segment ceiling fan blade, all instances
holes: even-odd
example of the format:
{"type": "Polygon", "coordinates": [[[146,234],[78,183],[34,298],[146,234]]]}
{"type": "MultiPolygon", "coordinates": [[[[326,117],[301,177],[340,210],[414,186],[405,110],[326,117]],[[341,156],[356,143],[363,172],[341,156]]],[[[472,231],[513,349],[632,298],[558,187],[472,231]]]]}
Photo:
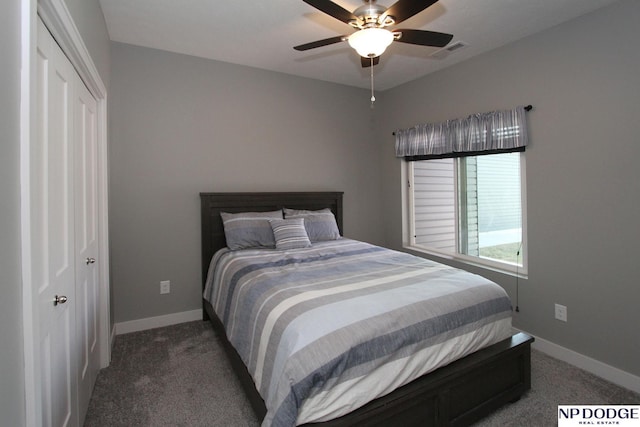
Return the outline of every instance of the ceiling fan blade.
{"type": "MultiPolygon", "coordinates": [[[[371,58],[367,58],[360,56],[362,68],[372,67],[372,63],[371,58]]],[[[373,66],[377,65],[379,63],[380,57],[381,56],[378,56],[373,58],[373,66]]]]}
{"type": "Polygon", "coordinates": [[[396,24],[397,24],[409,18],[426,9],[439,0],[399,0],[387,9],[383,16],[393,16],[396,24]]]}
{"type": "Polygon", "coordinates": [[[295,50],[302,51],[308,50],[337,43],[342,41],[346,36],[337,36],[312,42],[300,45],[294,47],[295,50]]]}
{"type": "Polygon", "coordinates": [[[445,47],[452,39],[454,35],[443,33],[422,30],[406,29],[400,29],[393,31],[401,33],[401,35],[396,41],[406,43],[426,46],[439,47],[445,47]]]}
{"type": "Polygon", "coordinates": [[[303,0],[304,2],[329,15],[345,23],[349,24],[350,21],[360,21],[359,18],[354,15],[349,11],[336,4],[329,0],[303,0]]]}

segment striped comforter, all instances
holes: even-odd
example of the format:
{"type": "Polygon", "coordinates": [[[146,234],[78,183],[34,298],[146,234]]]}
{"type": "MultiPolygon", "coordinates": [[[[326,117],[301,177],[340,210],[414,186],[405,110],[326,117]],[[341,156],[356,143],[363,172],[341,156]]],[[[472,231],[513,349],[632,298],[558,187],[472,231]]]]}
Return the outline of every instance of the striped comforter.
{"type": "Polygon", "coordinates": [[[310,248],[283,251],[264,249],[233,251],[222,249],[213,256],[204,294],[225,326],[228,338],[243,359],[268,410],[262,426],[289,426],[339,417],[439,367],[511,335],[511,303],[504,289],[482,277],[421,258],[348,239],[316,243],[310,248]]]}

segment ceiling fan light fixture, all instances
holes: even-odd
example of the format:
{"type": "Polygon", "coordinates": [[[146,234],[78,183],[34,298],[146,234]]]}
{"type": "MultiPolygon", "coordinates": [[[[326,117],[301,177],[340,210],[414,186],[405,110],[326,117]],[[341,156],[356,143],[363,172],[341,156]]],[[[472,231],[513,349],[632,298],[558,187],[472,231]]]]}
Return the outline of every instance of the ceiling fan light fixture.
{"type": "Polygon", "coordinates": [[[392,42],[394,40],[394,36],[391,31],[381,28],[367,28],[351,34],[348,38],[348,42],[351,47],[356,50],[359,55],[366,58],[373,58],[381,55],[392,42]]]}

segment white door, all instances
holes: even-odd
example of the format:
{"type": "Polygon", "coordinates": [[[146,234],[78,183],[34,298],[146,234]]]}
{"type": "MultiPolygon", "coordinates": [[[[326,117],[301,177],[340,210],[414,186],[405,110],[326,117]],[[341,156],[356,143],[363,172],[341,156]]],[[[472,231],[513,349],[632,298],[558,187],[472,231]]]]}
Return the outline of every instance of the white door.
{"type": "Polygon", "coordinates": [[[41,390],[40,396],[41,422],[43,426],[77,426],[83,422],[100,365],[98,340],[99,282],[97,264],[99,243],[98,234],[97,113],[95,100],[42,22],[38,19],[37,80],[37,113],[38,131],[30,148],[30,169],[32,280],[37,309],[34,313],[34,323],[38,325],[36,332],[36,355],[38,359],[41,390]]]}
{"type": "Polygon", "coordinates": [[[75,268],[73,146],[71,137],[73,133],[73,110],[72,106],[74,70],[44,26],[39,20],[38,33],[37,74],[38,131],[30,149],[31,219],[32,279],[34,297],[37,301],[36,355],[39,359],[41,391],[41,425],[46,426],[74,426],[78,424],[77,413],[77,389],[74,360],[75,314],[75,268]]]}
{"type": "Polygon", "coordinates": [[[99,280],[96,262],[98,257],[97,196],[97,125],[96,102],[78,76],[74,101],[74,137],[75,155],[74,160],[75,178],[75,243],[76,275],[75,279],[76,319],[76,351],[78,363],[78,401],[79,421],[84,420],[95,381],[99,370],[98,321],[99,280]]]}

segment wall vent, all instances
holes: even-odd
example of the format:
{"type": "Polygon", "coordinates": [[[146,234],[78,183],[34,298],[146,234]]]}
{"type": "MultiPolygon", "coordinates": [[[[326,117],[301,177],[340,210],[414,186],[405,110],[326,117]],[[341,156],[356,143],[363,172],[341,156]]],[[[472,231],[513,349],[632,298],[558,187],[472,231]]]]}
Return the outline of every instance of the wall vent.
{"type": "Polygon", "coordinates": [[[443,59],[447,57],[452,53],[468,46],[467,42],[460,41],[456,41],[437,51],[429,56],[437,59],[443,59]]]}

